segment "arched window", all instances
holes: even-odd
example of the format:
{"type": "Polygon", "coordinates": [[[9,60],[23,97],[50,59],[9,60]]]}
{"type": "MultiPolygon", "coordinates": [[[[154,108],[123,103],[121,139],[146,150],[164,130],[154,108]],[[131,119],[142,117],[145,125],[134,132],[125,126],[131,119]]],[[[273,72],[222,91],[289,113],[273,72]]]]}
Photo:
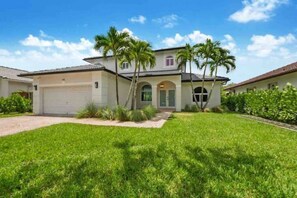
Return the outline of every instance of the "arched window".
{"type": "Polygon", "coordinates": [[[141,101],[152,101],[152,89],[151,85],[145,85],[142,87],[141,94],[141,101]]]}
{"type": "MultiPolygon", "coordinates": [[[[201,101],[200,99],[202,91],[202,87],[197,87],[194,89],[194,93],[193,102],[195,101],[194,97],[196,97],[196,99],[199,103],[201,101]]],[[[203,90],[203,102],[206,102],[208,97],[208,93],[206,89],[204,87],[203,90]]]]}
{"type": "Polygon", "coordinates": [[[122,65],[122,69],[128,69],[129,67],[129,66],[128,62],[123,62],[122,65]]]}
{"type": "Polygon", "coordinates": [[[173,66],[174,64],[174,60],[173,56],[167,56],[166,59],[166,66],[173,66]]]}

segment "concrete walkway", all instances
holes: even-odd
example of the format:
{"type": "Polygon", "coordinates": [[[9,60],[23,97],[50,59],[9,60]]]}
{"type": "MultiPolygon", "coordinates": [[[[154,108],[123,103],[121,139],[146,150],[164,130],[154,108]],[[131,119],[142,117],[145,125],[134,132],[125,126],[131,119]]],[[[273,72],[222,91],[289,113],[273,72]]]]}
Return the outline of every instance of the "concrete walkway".
{"type": "Polygon", "coordinates": [[[75,123],[92,125],[105,126],[133,127],[146,128],[161,128],[171,114],[171,112],[162,112],[157,114],[157,115],[154,119],[142,122],[134,123],[136,122],[124,122],[104,120],[95,119],[91,118],[87,119],[78,119],[70,117],[64,117],[42,116],[23,116],[4,118],[0,118],[0,136],[4,136],[30,130],[36,129],[42,127],[49,126],[54,124],[65,123],[75,123]]]}

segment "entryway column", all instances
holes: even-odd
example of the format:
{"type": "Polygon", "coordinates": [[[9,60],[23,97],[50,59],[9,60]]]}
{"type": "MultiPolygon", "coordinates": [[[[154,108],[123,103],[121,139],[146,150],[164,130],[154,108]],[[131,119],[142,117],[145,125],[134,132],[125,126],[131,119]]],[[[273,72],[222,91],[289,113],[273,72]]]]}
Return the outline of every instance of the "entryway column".
{"type": "Polygon", "coordinates": [[[152,105],[156,108],[158,108],[158,105],[157,100],[158,102],[157,97],[157,85],[152,85],[152,105]]]}
{"type": "Polygon", "coordinates": [[[182,96],[181,89],[181,85],[179,84],[180,85],[176,85],[176,111],[181,111],[182,107],[181,108],[182,104],[182,96]]]}

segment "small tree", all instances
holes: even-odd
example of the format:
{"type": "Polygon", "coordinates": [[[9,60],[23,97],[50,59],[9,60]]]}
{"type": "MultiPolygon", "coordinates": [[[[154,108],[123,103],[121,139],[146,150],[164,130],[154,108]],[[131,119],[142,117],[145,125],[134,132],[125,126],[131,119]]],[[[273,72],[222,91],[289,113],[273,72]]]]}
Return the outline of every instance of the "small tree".
{"type": "Polygon", "coordinates": [[[198,66],[199,66],[199,62],[197,58],[197,47],[195,46],[191,46],[190,44],[186,44],[185,48],[178,51],[176,57],[176,61],[178,62],[178,66],[180,70],[181,68],[186,66],[187,62],[189,62],[190,79],[192,92],[192,95],[194,99],[196,105],[199,109],[199,106],[196,98],[194,94],[194,89],[192,75],[192,62],[193,62],[198,66]]]}
{"type": "Polygon", "coordinates": [[[118,106],[119,104],[118,81],[118,66],[117,62],[124,49],[128,46],[129,42],[129,34],[126,32],[120,32],[114,27],[110,27],[109,32],[108,30],[107,35],[96,35],[95,38],[95,44],[94,49],[103,51],[103,55],[105,58],[110,51],[114,57],[115,61],[115,65],[116,83],[116,102],[118,106]]]}

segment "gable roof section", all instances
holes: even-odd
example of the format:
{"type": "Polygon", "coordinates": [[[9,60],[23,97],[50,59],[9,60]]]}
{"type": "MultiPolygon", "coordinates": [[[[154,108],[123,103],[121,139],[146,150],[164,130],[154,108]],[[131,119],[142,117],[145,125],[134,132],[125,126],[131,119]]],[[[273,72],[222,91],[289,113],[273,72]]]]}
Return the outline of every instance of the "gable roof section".
{"type": "Polygon", "coordinates": [[[4,66],[0,66],[0,78],[1,78],[17,81],[28,83],[31,83],[32,81],[32,79],[22,77],[18,76],[21,73],[25,73],[28,71],[12,68],[4,66]]]}
{"type": "MultiPolygon", "coordinates": [[[[186,48],[183,46],[181,46],[179,47],[166,48],[154,50],[154,52],[160,52],[167,51],[178,50],[186,48]]],[[[109,55],[105,57],[101,56],[99,56],[89,57],[83,58],[84,61],[86,61],[94,59],[100,59],[113,57],[113,55],[109,55]]]]}
{"type": "Polygon", "coordinates": [[[292,63],[283,67],[279,68],[263,74],[247,80],[234,85],[227,88],[224,90],[229,90],[233,88],[239,87],[245,85],[260,81],[271,78],[275,77],[280,76],[294,72],[297,72],[297,62],[293,62],[295,63],[292,63]]]}
{"type": "MultiPolygon", "coordinates": [[[[101,64],[86,64],[88,65],[83,65],[67,67],[53,69],[47,70],[34,71],[34,72],[21,73],[19,76],[23,77],[27,76],[28,77],[40,75],[56,74],[67,73],[85,72],[92,71],[105,71],[112,74],[114,74],[116,73],[112,71],[107,69],[101,64]]],[[[128,80],[130,80],[130,79],[123,75],[119,74],[119,76],[128,80]]]]}

